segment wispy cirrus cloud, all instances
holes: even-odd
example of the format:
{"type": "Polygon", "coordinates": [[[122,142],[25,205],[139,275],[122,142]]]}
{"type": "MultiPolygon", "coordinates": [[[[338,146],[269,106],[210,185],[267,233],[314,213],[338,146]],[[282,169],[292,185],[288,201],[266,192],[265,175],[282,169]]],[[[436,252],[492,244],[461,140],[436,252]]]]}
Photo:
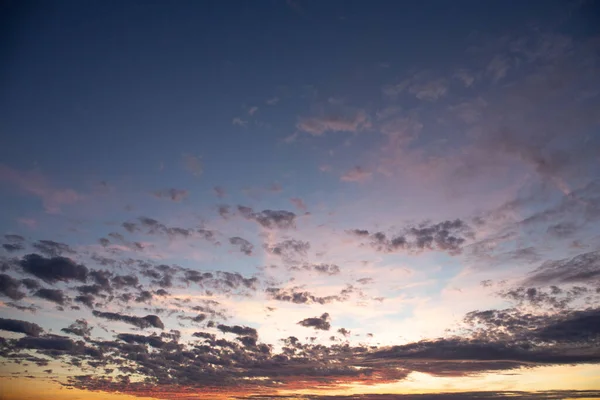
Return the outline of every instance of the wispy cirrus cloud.
{"type": "Polygon", "coordinates": [[[50,181],[39,172],[35,171],[19,171],[4,165],[0,165],[0,181],[8,182],[24,192],[35,196],[41,199],[45,210],[49,213],[54,214],[60,213],[62,206],[75,204],[83,200],[85,196],[73,189],[65,188],[57,188],[52,185],[50,181]]]}

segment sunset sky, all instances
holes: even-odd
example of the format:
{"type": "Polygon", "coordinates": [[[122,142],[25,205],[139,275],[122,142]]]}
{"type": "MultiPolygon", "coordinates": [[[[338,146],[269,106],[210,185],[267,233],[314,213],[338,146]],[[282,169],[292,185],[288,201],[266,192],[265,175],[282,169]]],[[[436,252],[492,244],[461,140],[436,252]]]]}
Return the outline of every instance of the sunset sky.
{"type": "Polygon", "coordinates": [[[10,0],[0,8],[0,400],[43,399],[276,399],[317,400],[600,399],[600,3],[596,1],[366,0],[216,0],[38,1],[10,0]]]}

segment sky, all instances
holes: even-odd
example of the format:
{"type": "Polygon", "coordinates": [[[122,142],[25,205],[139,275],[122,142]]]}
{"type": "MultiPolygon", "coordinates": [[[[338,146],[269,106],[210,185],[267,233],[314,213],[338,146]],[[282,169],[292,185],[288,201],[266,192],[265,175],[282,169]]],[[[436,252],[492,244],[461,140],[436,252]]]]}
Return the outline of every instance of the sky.
{"type": "Polygon", "coordinates": [[[520,2],[459,0],[383,1],[326,0],[34,1],[8,0],[0,5],[0,316],[0,399],[238,399],[391,400],[516,399],[525,400],[600,399],[600,4],[596,1],[529,0],[520,2]]]}

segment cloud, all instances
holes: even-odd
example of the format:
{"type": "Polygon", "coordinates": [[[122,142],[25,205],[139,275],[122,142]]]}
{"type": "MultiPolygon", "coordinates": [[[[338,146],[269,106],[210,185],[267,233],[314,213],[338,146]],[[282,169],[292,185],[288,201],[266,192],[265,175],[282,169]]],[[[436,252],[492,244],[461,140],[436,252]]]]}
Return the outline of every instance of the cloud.
{"type": "Polygon", "coordinates": [[[78,319],[66,328],[62,328],[61,331],[66,333],[71,334],[82,337],[89,337],[93,328],[89,326],[88,322],[84,319],[78,319]]]}
{"type": "Polygon", "coordinates": [[[424,223],[414,226],[408,226],[401,229],[400,233],[390,238],[385,233],[381,232],[370,233],[368,230],[356,229],[348,231],[351,234],[360,238],[369,237],[371,240],[371,245],[377,250],[383,252],[393,252],[403,250],[417,252],[428,250],[444,251],[450,254],[457,254],[462,251],[462,247],[466,242],[468,238],[472,238],[473,234],[469,225],[460,219],[442,221],[436,224],[424,223]]]}
{"type": "Polygon", "coordinates": [[[345,182],[363,182],[369,179],[372,175],[372,173],[366,170],[359,166],[355,166],[342,175],[340,179],[345,182]]]}
{"type": "Polygon", "coordinates": [[[500,55],[496,55],[489,63],[486,70],[486,74],[491,78],[494,83],[505,77],[507,73],[510,68],[510,61],[504,56],[500,55]]]}
{"type": "Polygon", "coordinates": [[[201,156],[196,156],[188,154],[184,154],[183,157],[184,168],[195,176],[201,176],[203,173],[203,165],[201,156]]]}
{"type": "Polygon", "coordinates": [[[259,109],[259,107],[255,106],[253,106],[248,109],[248,114],[249,116],[253,116],[259,109]]]}
{"type": "Polygon", "coordinates": [[[0,164],[0,181],[5,181],[13,184],[23,191],[38,197],[42,200],[46,212],[53,214],[60,213],[61,206],[74,204],[83,200],[84,196],[72,189],[60,189],[53,187],[43,175],[38,172],[22,172],[0,164]]]}
{"type": "Polygon", "coordinates": [[[35,276],[50,284],[61,281],[65,282],[73,280],[86,282],[89,270],[83,265],[77,264],[69,258],[61,257],[54,257],[46,258],[36,254],[30,254],[23,257],[19,262],[19,264],[25,272],[35,276]]]}
{"type": "Polygon", "coordinates": [[[271,105],[272,106],[278,104],[280,100],[278,97],[275,97],[268,99],[266,102],[267,105],[271,105]]]}
{"type": "Polygon", "coordinates": [[[29,336],[39,336],[44,330],[38,325],[34,323],[19,320],[9,319],[0,318],[0,330],[2,330],[19,333],[23,333],[29,336]]]}
{"type": "Polygon", "coordinates": [[[71,340],[65,337],[53,335],[48,335],[44,337],[25,337],[18,340],[17,345],[20,348],[40,350],[51,350],[70,352],[76,350],[76,344],[71,340]]]}
{"type": "Polygon", "coordinates": [[[154,196],[161,199],[169,199],[175,202],[178,202],[188,197],[188,190],[171,188],[169,189],[164,189],[153,193],[154,196]]]}
{"type": "Polygon", "coordinates": [[[154,348],[161,348],[165,346],[165,342],[161,338],[157,336],[146,336],[142,335],[125,333],[117,334],[117,338],[127,343],[133,343],[146,344],[154,348]]]}
{"type": "Polygon", "coordinates": [[[265,290],[266,293],[270,298],[275,300],[297,304],[320,304],[322,305],[338,301],[343,301],[347,300],[347,295],[342,294],[338,295],[321,296],[317,296],[307,291],[296,288],[286,289],[271,287],[265,290]]]}
{"type": "Polygon", "coordinates": [[[14,252],[24,250],[25,247],[20,243],[6,243],[1,245],[7,252],[14,252]]]}
{"type": "Polygon", "coordinates": [[[359,109],[353,110],[347,109],[343,109],[336,112],[328,113],[313,117],[300,118],[296,126],[298,130],[308,133],[314,136],[320,136],[327,132],[357,132],[370,128],[370,121],[366,111],[359,109]]]}
{"type": "Polygon", "coordinates": [[[299,262],[306,257],[311,245],[309,242],[293,239],[287,239],[283,241],[272,245],[265,244],[264,247],[267,252],[280,257],[285,263],[292,264],[299,262]]]}
{"type": "Polygon", "coordinates": [[[232,123],[234,125],[242,127],[246,127],[248,125],[248,121],[242,119],[238,117],[234,117],[236,118],[233,118],[232,123]]]}
{"type": "Polygon", "coordinates": [[[223,187],[219,186],[215,186],[213,189],[213,190],[215,194],[218,198],[223,198],[227,195],[226,191],[223,187]]]}
{"type": "Polygon", "coordinates": [[[0,274],[0,293],[14,300],[19,300],[25,297],[25,293],[22,293],[19,289],[22,283],[8,275],[4,274],[0,274]]]}
{"type": "Polygon", "coordinates": [[[295,227],[296,214],[292,212],[283,210],[264,210],[260,212],[254,212],[252,208],[243,206],[238,206],[238,210],[243,217],[248,220],[253,220],[255,221],[265,228],[269,229],[273,229],[277,228],[282,229],[290,229],[295,227]]]}
{"type": "Polygon", "coordinates": [[[75,251],[70,248],[67,244],[57,242],[50,240],[39,240],[32,245],[35,249],[39,251],[48,257],[55,257],[60,256],[64,254],[75,254],[75,251]]]}
{"type": "Polygon", "coordinates": [[[97,317],[115,321],[119,321],[127,323],[135,326],[142,329],[152,327],[164,329],[164,325],[158,316],[154,315],[148,315],[144,317],[138,317],[125,315],[117,313],[109,312],[102,312],[94,310],[92,314],[97,317]]]}
{"type": "Polygon", "coordinates": [[[18,243],[26,241],[24,240],[26,239],[22,236],[17,234],[5,234],[4,237],[6,240],[12,243],[18,243]]]}
{"type": "Polygon", "coordinates": [[[241,252],[249,256],[252,255],[252,254],[254,247],[249,241],[240,237],[230,237],[229,242],[233,245],[238,246],[241,252]]]}
{"type": "Polygon", "coordinates": [[[62,290],[58,289],[53,289],[41,288],[34,293],[34,296],[56,303],[60,305],[65,305],[67,299],[62,290]]]}
{"type": "Polygon", "coordinates": [[[292,197],[294,198],[290,198],[290,202],[300,211],[301,211],[305,212],[307,209],[307,207],[305,203],[302,199],[297,197],[292,197]]]}
{"type": "Polygon", "coordinates": [[[221,324],[216,327],[222,332],[227,333],[232,333],[236,335],[243,336],[257,337],[258,335],[256,329],[250,327],[237,325],[231,326],[221,324]]]}
{"type": "Polygon", "coordinates": [[[419,100],[433,101],[437,100],[447,94],[448,88],[448,84],[445,79],[438,79],[425,82],[411,85],[408,91],[416,96],[419,100]]]}
{"type": "Polygon", "coordinates": [[[501,297],[514,301],[520,306],[526,304],[536,308],[553,309],[564,309],[572,302],[588,295],[590,291],[585,287],[580,287],[576,286],[568,290],[555,286],[551,286],[548,290],[544,290],[533,287],[520,287],[498,292],[501,297]]]}
{"type": "Polygon", "coordinates": [[[569,283],[587,283],[600,281],[600,251],[594,251],[581,254],[569,259],[565,259],[553,261],[546,261],[538,268],[531,272],[524,282],[527,285],[539,285],[569,283]]]}
{"type": "Polygon", "coordinates": [[[464,85],[464,86],[468,88],[472,86],[475,81],[477,80],[477,76],[473,73],[468,70],[464,69],[460,69],[452,76],[456,79],[460,80],[464,85]]]}
{"type": "Polygon", "coordinates": [[[322,330],[327,331],[331,328],[330,321],[330,317],[328,313],[324,313],[319,317],[307,318],[303,320],[298,322],[298,326],[299,325],[306,327],[314,328],[316,330],[322,330]]]}

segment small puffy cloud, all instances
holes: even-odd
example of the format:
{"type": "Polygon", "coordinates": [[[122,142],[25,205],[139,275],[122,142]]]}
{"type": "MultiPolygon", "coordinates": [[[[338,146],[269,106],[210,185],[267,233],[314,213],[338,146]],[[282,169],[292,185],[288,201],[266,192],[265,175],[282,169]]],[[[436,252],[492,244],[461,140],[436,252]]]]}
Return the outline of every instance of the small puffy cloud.
{"type": "Polygon", "coordinates": [[[298,261],[306,257],[307,253],[310,248],[310,244],[309,242],[293,239],[287,239],[283,241],[276,243],[272,245],[265,245],[265,250],[273,255],[280,256],[284,262],[293,263],[298,261]]]}
{"type": "Polygon", "coordinates": [[[163,199],[170,199],[171,201],[178,202],[186,198],[189,194],[187,190],[183,189],[169,188],[171,189],[165,189],[154,192],[153,195],[158,198],[163,199]]]}
{"type": "Polygon", "coordinates": [[[248,114],[249,116],[253,116],[259,109],[259,107],[255,106],[253,106],[248,109],[248,114]]]}
{"type": "Polygon", "coordinates": [[[415,95],[419,100],[433,101],[437,100],[442,97],[447,93],[448,89],[448,83],[443,79],[438,79],[422,83],[414,84],[409,88],[409,92],[415,95]]]}
{"type": "Polygon", "coordinates": [[[305,211],[307,210],[307,206],[306,205],[302,199],[297,197],[292,197],[294,198],[290,198],[290,202],[300,211],[305,211]]]}
{"type": "MultiPolygon", "coordinates": [[[[43,175],[38,172],[22,172],[0,164],[0,181],[8,182],[14,185],[24,192],[35,196],[41,199],[47,213],[54,214],[60,213],[62,205],[70,205],[82,201],[85,196],[72,189],[54,187],[43,175]]],[[[32,227],[35,225],[34,220],[30,219],[21,219],[21,222],[32,227]]]]}
{"type": "Polygon", "coordinates": [[[92,328],[85,319],[78,319],[66,328],[62,328],[61,331],[66,333],[75,335],[77,336],[86,337],[90,336],[92,328]]]}
{"type": "Polygon", "coordinates": [[[56,303],[60,305],[65,305],[67,299],[63,291],[59,289],[52,289],[42,288],[34,293],[34,296],[56,303]]]}
{"type": "Polygon", "coordinates": [[[203,165],[201,156],[196,156],[188,154],[183,154],[183,161],[185,169],[187,170],[195,176],[201,176],[203,172],[203,165]]]}
{"type": "Polygon", "coordinates": [[[238,117],[234,117],[236,118],[233,118],[232,123],[234,125],[242,127],[246,127],[248,125],[248,121],[242,119],[238,117]]]}
{"type": "Polygon", "coordinates": [[[226,191],[223,187],[219,186],[214,186],[213,189],[214,194],[219,198],[223,198],[227,195],[226,191]]]}
{"type": "Polygon", "coordinates": [[[384,252],[393,252],[401,250],[405,250],[413,252],[421,252],[427,250],[435,250],[447,252],[452,255],[460,253],[468,238],[472,238],[473,234],[470,225],[459,219],[440,222],[435,224],[425,223],[415,226],[408,226],[401,229],[400,233],[390,237],[382,232],[376,232],[372,233],[367,230],[355,229],[347,232],[359,238],[371,238],[371,244],[376,250],[384,252]]]}
{"type": "Polygon", "coordinates": [[[118,313],[108,312],[93,311],[92,314],[97,317],[106,319],[114,321],[119,321],[130,324],[142,329],[151,327],[155,327],[160,329],[164,329],[164,325],[158,316],[154,315],[148,315],[144,317],[139,317],[126,315],[118,313]]]}
{"type": "Polygon", "coordinates": [[[77,264],[69,258],[61,257],[56,257],[46,258],[36,254],[30,254],[23,257],[19,264],[25,272],[35,276],[48,283],[55,283],[59,281],[69,281],[73,280],[85,282],[88,274],[88,269],[83,265],[77,264]]]}
{"type": "Polygon", "coordinates": [[[307,318],[303,320],[298,322],[298,326],[299,325],[306,327],[313,328],[316,330],[321,330],[328,331],[331,326],[329,321],[330,317],[328,313],[324,313],[319,317],[307,318]]]}
{"type": "Polygon", "coordinates": [[[232,333],[236,335],[243,336],[257,337],[258,335],[256,329],[250,327],[237,325],[231,326],[221,324],[216,327],[222,332],[225,333],[232,333]]]}
{"type": "Polygon", "coordinates": [[[270,229],[278,228],[281,229],[289,229],[295,227],[296,214],[292,212],[283,210],[264,210],[260,212],[254,212],[252,208],[244,206],[238,206],[238,210],[243,217],[248,220],[253,220],[265,228],[270,229]]]}
{"type": "Polygon", "coordinates": [[[334,132],[357,132],[370,127],[370,121],[366,112],[361,109],[356,110],[346,110],[336,113],[330,113],[319,116],[300,118],[296,126],[298,130],[308,133],[314,136],[319,136],[329,131],[334,132]]]}
{"type": "Polygon", "coordinates": [[[345,182],[363,182],[369,179],[372,175],[372,173],[359,166],[355,166],[355,167],[351,169],[342,175],[340,179],[345,182]]]}
{"type": "Polygon", "coordinates": [[[510,63],[509,59],[505,56],[500,55],[496,55],[489,63],[486,70],[486,74],[491,78],[494,83],[505,77],[507,73],[510,68],[510,63]]]}
{"type": "Polygon", "coordinates": [[[25,335],[37,337],[43,332],[43,329],[37,324],[25,321],[12,319],[8,319],[0,318],[0,330],[27,334],[25,335]]]}
{"type": "Polygon", "coordinates": [[[268,99],[266,102],[267,105],[271,105],[272,106],[278,104],[280,100],[278,97],[275,97],[268,99]]]}
{"type": "Polygon", "coordinates": [[[237,246],[238,246],[241,252],[249,256],[252,255],[252,254],[254,247],[249,241],[240,237],[231,237],[229,240],[230,244],[237,246]]]}
{"type": "Polygon", "coordinates": [[[57,242],[50,240],[40,240],[35,242],[32,246],[43,254],[49,257],[54,257],[59,256],[66,253],[69,254],[75,254],[75,251],[71,249],[69,245],[63,243],[57,242]]]}
{"type": "Polygon", "coordinates": [[[25,293],[21,292],[19,289],[21,285],[21,282],[15,279],[8,275],[4,274],[0,274],[0,293],[14,300],[19,300],[25,297],[25,293]]]}
{"type": "Polygon", "coordinates": [[[454,78],[462,82],[467,88],[472,86],[476,79],[476,75],[473,73],[465,69],[460,69],[454,74],[454,78]]]}
{"type": "Polygon", "coordinates": [[[2,248],[8,252],[14,252],[24,250],[25,247],[20,243],[4,243],[6,244],[2,244],[2,248]]]}

